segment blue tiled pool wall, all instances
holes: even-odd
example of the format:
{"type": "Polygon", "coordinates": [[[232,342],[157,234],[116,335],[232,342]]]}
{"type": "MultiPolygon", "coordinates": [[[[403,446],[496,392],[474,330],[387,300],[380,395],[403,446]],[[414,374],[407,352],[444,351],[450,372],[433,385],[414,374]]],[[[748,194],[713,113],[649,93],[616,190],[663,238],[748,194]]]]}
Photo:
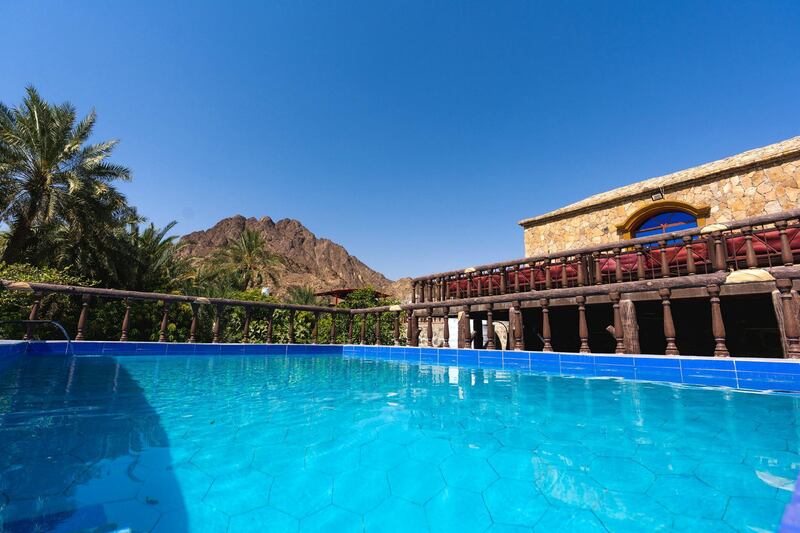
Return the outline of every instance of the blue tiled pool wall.
{"type": "Polygon", "coordinates": [[[27,343],[6,341],[0,341],[0,372],[11,364],[18,358],[22,356],[26,353],[27,343]]]}
{"type": "MultiPolygon", "coordinates": [[[[72,343],[72,353],[78,355],[341,355],[368,359],[402,361],[410,363],[497,369],[582,377],[606,377],[707,386],[717,386],[748,390],[770,390],[792,392],[800,392],[800,360],[754,359],[722,359],[709,357],[625,355],[602,355],[442,348],[345,345],[187,344],[178,343],[80,341],[72,343]]],[[[0,365],[5,357],[12,358],[23,354],[65,354],[67,346],[63,340],[50,342],[8,343],[0,344],[0,365]]]]}

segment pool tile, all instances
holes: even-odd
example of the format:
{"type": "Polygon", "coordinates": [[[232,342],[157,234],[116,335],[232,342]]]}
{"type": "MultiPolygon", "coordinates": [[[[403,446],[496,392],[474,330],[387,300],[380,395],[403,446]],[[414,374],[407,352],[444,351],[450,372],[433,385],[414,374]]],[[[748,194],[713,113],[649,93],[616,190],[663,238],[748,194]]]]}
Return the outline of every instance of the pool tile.
{"type": "Polygon", "coordinates": [[[549,508],[549,504],[533,484],[511,479],[501,478],[489,486],[483,493],[485,503],[495,523],[528,527],[534,527],[549,508]]]}
{"type": "Polygon", "coordinates": [[[428,529],[425,513],[422,507],[397,497],[393,496],[384,501],[380,506],[366,514],[364,518],[365,531],[371,532],[404,533],[412,531],[424,531],[428,529]]]}
{"type": "Polygon", "coordinates": [[[702,359],[686,358],[682,358],[680,361],[682,369],[706,369],[731,371],[735,370],[733,359],[727,358],[706,358],[702,359]]]}
{"type": "Polygon", "coordinates": [[[332,476],[312,471],[300,471],[280,475],[276,477],[270,493],[270,505],[297,518],[302,518],[330,504],[332,500],[332,476]]]}
{"type": "Polygon", "coordinates": [[[598,363],[595,367],[595,374],[599,376],[618,377],[628,379],[634,379],[636,374],[635,369],[633,366],[603,364],[598,363]]]}
{"type": "Polygon", "coordinates": [[[256,470],[249,469],[245,471],[239,471],[217,477],[203,498],[204,503],[230,516],[247,512],[267,505],[269,501],[270,489],[273,484],[273,478],[256,470]],[[245,492],[242,487],[248,487],[245,492]]]}
{"type": "Polygon", "coordinates": [[[333,485],[332,500],[335,505],[356,513],[363,514],[375,508],[391,495],[385,471],[366,468],[357,468],[334,476],[333,485]],[[369,490],[363,489],[369,486],[369,490]]]}
{"type": "Polygon", "coordinates": [[[161,517],[161,513],[152,506],[142,502],[120,501],[121,502],[106,503],[103,507],[108,522],[116,524],[116,527],[121,530],[127,529],[131,531],[151,531],[161,517]]]}
{"type": "Polygon", "coordinates": [[[688,476],[660,476],[648,491],[649,495],[674,514],[707,519],[721,519],[728,505],[728,496],[710,487],[694,477],[688,476]]]}
{"type": "Polygon", "coordinates": [[[613,491],[643,493],[651,486],[655,479],[652,472],[634,460],[615,457],[597,457],[592,461],[588,474],[598,483],[605,488],[613,491]]]}
{"type": "Polygon", "coordinates": [[[536,525],[536,531],[559,533],[559,532],[568,533],[576,532],[587,533],[595,532],[602,533],[608,531],[599,519],[589,510],[582,510],[571,507],[551,507],[546,512],[542,518],[536,525]]]}
{"type": "Polygon", "coordinates": [[[360,464],[366,467],[384,470],[388,470],[407,460],[407,455],[405,447],[400,445],[384,441],[375,441],[362,445],[360,455],[360,464]]]}
{"type": "Polygon", "coordinates": [[[428,524],[432,532],[450,533],[456,531],[465,533],[480,532],[484,531],[493,523],[480,494],[452,487],[448,487],[441,491],[426,503],[425,508],[428,524]]]}
{"type": "MultiPolygon", "coordinates": [[[[269,524],[268,531],[271,533],[293,533],[297,531],[299,523],[298,520],[289,515],[271,507],[263,507],[258,509],[231,517],[230,522],[229,531],[239,533],[262,533],[268,529],[264,526],[269,524]]],[[[196,530],[191,529],[192,533],[196,530]]]]}
{"type": "Polygon", "coordinates": [[[339,533],[360,533],[362,530],[362,520],[361,516],[341,508],[330,505],[308,516],[300,521],[300,532],[325,532],[327,531],[339,533]]]}
{"type": "Polygon", "coordinates": [[[677,357],[673,358],[645,357],[634,357],[634,366],[638,368],[667,368],[680,369],[681,365],[681,361],[677,357]]]}
{"type": "Polygon", "coordinates": [[[439,464],[445,459],[453,454],[453,450],[448,439],[429,437],[424,437],[413,442],[406,446],[407,452],[411,458],[433,464],[439,464]]]}
{"type": "Polygon", "coordinates": [[[535,452],[516,449],[503,448],[489,458],[488,461],[497,474],[501,477],[525,481],[533,480],[535,472],[534,459],[535,452]]]}
{"type": "Polygon", "coordinates": [[[777,500],[752,497],[732,497],[724,515],[723,520],[737,531],[758,531],[766,529],[771,530],[776,530],[781,522],[781,515],[784,505],[777,500]]]}
{"type": "Polygon", "coordinates": [[[448,486],[458,488],[479,492],[483,490],[498,477],[485,458],[469,455],[456,454],[448,458],[441,464],[440,468],[443,475],[448,486]]]}
{"type": "Polygon", "coordinates": [[[438,469],[432,468],[430,464],[412,460],[407,460],[388,472],[388,480],[392,496],[398,496],[417,504],[422,505],[446,486],[438,469]]]}

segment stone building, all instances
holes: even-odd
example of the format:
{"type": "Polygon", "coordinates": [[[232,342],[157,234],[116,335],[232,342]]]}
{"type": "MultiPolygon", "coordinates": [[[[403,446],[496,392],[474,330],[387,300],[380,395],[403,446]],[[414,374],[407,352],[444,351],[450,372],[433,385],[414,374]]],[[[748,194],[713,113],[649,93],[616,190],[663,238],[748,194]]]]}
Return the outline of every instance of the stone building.
{"type": "Polygon", "coordinates": [[[524,231],[525,254],[530,258],[580,247],[603,244],[664,231],[673,231],[743,219],[759,215],[776,213],[797,207],[800,196],[800,136],[785,141],[671,174],[650,179],[598,194],[554,211],[520,221],[524,231]]]}

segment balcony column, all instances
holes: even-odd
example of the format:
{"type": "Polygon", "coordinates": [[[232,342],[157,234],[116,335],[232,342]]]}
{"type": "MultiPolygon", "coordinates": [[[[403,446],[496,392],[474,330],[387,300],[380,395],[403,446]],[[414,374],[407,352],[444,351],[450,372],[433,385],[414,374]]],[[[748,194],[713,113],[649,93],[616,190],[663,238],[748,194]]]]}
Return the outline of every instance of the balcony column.
{"type": "Polygon", "coordinates": [[[602,269],[599,252],[594,251],[596,252],[592,252],[592,260],[594,267],[594,282],[597,286],[603,284],[602,273],[602,269]]]}
{"type": "Polygon", "coordinates": [[[75,340],[78,341],[85,339],[85,335],[86,327],[88,319],[88,309],[91,299],[90,295],[83,295],[81,298],[81,309],[77,325],[77,330],[75,340]]]}
{"type": "Polygon", "coordinates": [[[551,265],[552,263],[549,257],[545,259],[543,265],[544,265],[545,275],[545,289],[552,289],[552,278],[551,265]]]}
{"type": "Polygon", "coordinates": [[[220,333],[222,317],[223,310],[223,306],[219,305],[215,305],[215,318],[213,323],[212,332],[212,343],[220,343],[220,333]]]}
{"type": "Polygon", "coordinates": [[[752,241],[753,237],[753,231],[751,226],[747,226],[742,228],[742,232],[744,235],[745,240],[746,260],[746,264],[748,268],[757,268],[757,260],[752,241]]]}
{"type": "Polygon", "coordinates": [[[337,344],[336,333],[336,320],[337,314],[331,311],[330,315],[331,319],[331,323],[329,331],[329,344],[337,344]]]}
{"type": "Polygon", "coordinates": [[[615,354],[625,354],[624,339],[624,329],[622,323],[620,308],[620,292],[613,292],[608,295],[612,302],[615,344],[615,354]]]}
{"type": "Polygon", "coordinates": [[[169,317],[170,303],[165,301],[164,300],[163,304],[163,311],[162,318],[160,326],[159,335],[159,342],[165,342],[167,339],[166,333],[168,325],[169,317]]]}
{"type": "Polygon", "coordinates": [[[495,343],[494,339],[495,335],[495,331],[493,321],[493,315],[492,304],[489,304],[487,312],[487,336],[486,349],[491,350],[495,349],[495,343]]]}
{"type": "Polygon", "coordinates": [[[401,311],[394,312],[393,344],[395,346],[400,346],[400,323],[401,311]]]}
{"type": "Polygon", "coordinates": [[[552,352],[553,350],[551,343],[551,331],[549,313],[549,300],[544,298],[539,300],[542,313],[542,323],[543,351],[546,352],[552,352]]]}
{"type": "Polygon", "coordinates": [[[249,343],[249,335],[252,310],[248,305],[244,309],[244,316],[242,338],[242,342],[246,344],[249,343]]]}
{"type": "Polygon", "coordinates": [[[665,355],[679,355],[679,351],[675,343],[676,335],[671,308],[671,301],[670,303],[671,291],[667,288],[663,288],[659,290],[659,294],[662,300],[663,314],[663,328],[666,341],[665,355]]]}
{"type": "Polygon", "coordinates": [[[295,344],[295,315],[296,313],[294,309],[290,309],[289,312],[288,335],[290,344],[295,344]]]}
{"type": "Polygon", "coordinates": [[[189,334],[188,343],[196,343],[196,332],[198,320],[199,308],[200,304],[194,302],[190,303],[192,315],[189,334]]]}
{"type": "Polygon", "coordinates": [[[585,286],[586,276],[584,265],[584,260],[582,255],[578,254],[576,257],[577,263],[577,282],[578,286],[585,286]]]}
{"type": "Polygon", "coordinates": [[[120,339],[119,338],[120,342],[126,342],[128,339],[128,333],[129,329],[131,306],[130,301],[127,297],[126,299],[124,299],[125,310],[122,323],[120,339]]]}
{"type": "Polygon", "coordinates": [[[520,303],[519,301],[515,301],[510,309],[510,324],[513,320],[513,339],[514,343],[513,350],[520,351],[524,350],[524,339],[523,324],[520,303]]]}
{"type": "Polygon", "coordinates": [[[411,285],[411,303],[416,303],[417,299],[417,283],[415,280],[411,285]]]}
{"type": "Polygon", "coordinates": [[[443,307],[443,337],[444,347],[449,347],[450,332],[449,329],[449,307],[443,307]]]}
{"type": "Polygon", "coordinates": [[[318,344],[318,332],[319,312],[314,311],[312,315],[313,316],[312,321],[312,330],[311,335],[313,344],[318,344]]]}
{"type": "Polygon", "coordinates": [[[714,357],[728,357],[730,355],[725,343],[726,339],[726,334],[722,315],[719,295],[720,293],[720,287],[717,285],[708,285],[707,290],[710,297],[712,321],[712,331],[715,341],[714,357]]]}
{"type": "Polygon", "coordinates": [[[366,330],[367,314],[363,313],[360,316],[360,335],[359,340],[361,345],[366,345],[366,330]]]}
{"type": "Polygon", "coordinates": [[[508,276],[506,267],[500,267],[499,271],[500,273],[500,294],[506,294],[507,290],[507,276],[508,276]]]}
{"type": "Polygon", "coordinates": [[[273,325],[274,321],[275,309],[269,309],[268,315],[267,340],[266,338],[267,343],[273,343],[273,325]]]}
{"type": "Polygon", "coordinates": [[[561,267],[561,287],[565,289],[568,285],[567,264],[567,257],[560,257],[561,267]]]}
{"type": "Polygon", "coordinates": [[[471,339],[469,328],[469,323],[470,319],[469,312],[469,306],[466,310],[458,313],[457,343],[457,347],[460,349],[465,349],[470,347],[471,339]]]}
{"type": "MultiPolygon", "coordinates": [[[[32,321],[38,319],[38,315],[41,305],[42,297],[42,293],[36,292],[34,295],[34,299],[29,315],[28,320],[32,321]]],[[[23,340],[31,340],[33,336],[33,324],[27,324],[26,328],[26,332],[23,337],[23,340]]]]}
{"type": "Polygon", "coordinates": [[[579,333],[580,343],[579,353],[591,353],[588,343],[588,337],[589,337],[587,321],[586,320],[586,309],[585,305],[586,299],[584,296],[577,296],[576,301],[578,305],[579,333]]]}
{"type": "Polygon", "coordinates": [[[450,286],[450,280],[448,275],[444,279],[444,299],[448,301],[451,297],[450,286]]]}
{"type": "Polygon", "coordinates": [[[635,248],[637,259],[637,280],[641,281],[645,279],[646,275],[644,262],[644,258],[643,245],[637,244],[635,248]]]}
{"type": "Polygon", "coordinates": [[[786,221],[776,221],[775,226],[779,231],[781,246],[781,259],[784,266],[791,266],[793,263],[793,253],[791,249],[789,240],[786,232],[788,224],[786,221]]]}
{"type": "Polygon", "coordinates": [[[686,252],[686,265],[688,275],[693,275],[696,273],[696,269],[694,259],[692,240],[692,236],[685,236],[682,238],[686,252]]]}
{"type": "Polygon", "coordinates": [[[715,231],[711,234],[714,244],[714,263],[713,263],[715,271],[725,271],[727,268],[722,240],[722,236],[720,231],[715,231]]]}
{"type": "Polygon", "coordinates": [[[615,265],[615,282],[619,283],[623,282],[623,275],[622,266],[620,258],[620,254],[621,252],[620,248],[613,248],[612,252],[614,257],[615,265]]]}
{"type": "Polygon", "coordinates": [[[414,347],[418,346],[417,327],[417,319],[412,308],[406,311],[407,315],[407,344],[414,347]]]}
{"type": "Polygon", "coordinates": [[[800,326],[798,323],[798,316],[794,313],[793,298],[791,293],[792,287],[792,281],[788,279],[780,279],[776,281],[776,285],[780,293],[784,331],[787,342],[787,349],[784,355],[787,358],[796,359],[800,358],[800,326]]]}
{"type": "Polygon", "coordinates": [[[668,258],[667,257],[667,240],[659,240],[660,252],[660,256],[661,278],[668,278],[670,275],[668,258]]]}
{"type": "Polygon", "coordinates": [[[429,348],[433,346],[433,317],[432,312],[433,312],[432,308],[428,308],[427,311],[426,329],[426,333],[427,339],[426,344],[429,348]]]}

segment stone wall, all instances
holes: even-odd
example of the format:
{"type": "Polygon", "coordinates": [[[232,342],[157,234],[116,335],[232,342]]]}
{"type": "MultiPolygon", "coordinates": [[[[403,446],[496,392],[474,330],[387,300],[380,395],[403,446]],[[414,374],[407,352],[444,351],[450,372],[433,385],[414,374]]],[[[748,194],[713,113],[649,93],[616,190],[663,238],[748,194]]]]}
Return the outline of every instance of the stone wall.
{"type": "Polygon", "coordinates": [[[800,137],[772,146],[671,175],[653,179],[598,195],[551,213],[523,221],[526,256],[538,256],[573,248],[613,242],[626,237],[619,229],[633,213],[655,204],[650,195],[657,192],[664,192],[664,201],[679,201],[699,208],[710,208],[705,224],[719,223],[776,212],[797,207],[800,194],[800,137]],[[759,152],[765,153],[763,158],[752,157],[759,152]]]}

